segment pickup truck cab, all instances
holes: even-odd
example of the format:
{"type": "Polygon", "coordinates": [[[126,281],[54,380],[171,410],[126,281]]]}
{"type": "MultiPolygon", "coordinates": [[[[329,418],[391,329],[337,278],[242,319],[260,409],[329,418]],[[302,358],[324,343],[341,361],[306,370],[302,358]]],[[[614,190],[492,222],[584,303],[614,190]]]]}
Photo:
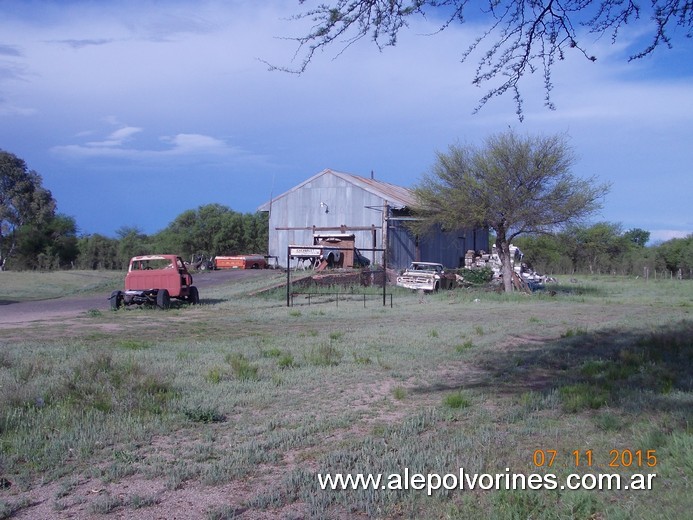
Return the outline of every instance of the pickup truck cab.
{"type": "Polygon", "coordinates": [[[451,289],[455,287],[456,281],[455,275],[446,273],[443,264],[427,262],[412,262],[410,265],[397,279],[396,285],[402,287],[414,290],[422,290],[426,292],[434,292],[440,289],[451,289]]]}
{"type": "Polygon", "coordinates": [[[155,304],[160,308],[165,309],[169,308],[171,298],[182,300],[194,304],[199,303],[199,292],[193,284],[193,280],[182,259],[176,255],[145,255],[134,257],[130,260],[127,274],[125,278],[125,291],[115,291],[110,295],[111,308],[115,310],[124,305],[139,304],[155,304]]]}

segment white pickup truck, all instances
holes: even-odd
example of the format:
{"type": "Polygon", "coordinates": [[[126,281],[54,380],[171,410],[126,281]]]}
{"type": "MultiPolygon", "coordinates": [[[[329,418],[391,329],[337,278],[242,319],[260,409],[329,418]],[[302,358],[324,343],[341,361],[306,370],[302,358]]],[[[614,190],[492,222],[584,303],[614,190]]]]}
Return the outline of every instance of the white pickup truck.
{"type": "Polygon", "coordinates": [[[412,262],[410,266],[400,275],[397,278],[396,285],[402,287],[414,290],[422,290],[428,292],[434,292],[440,289],[453,289],[456,285],[456,278],[454,273],[447,274],[442,264],[426,262],[412,262]]]}

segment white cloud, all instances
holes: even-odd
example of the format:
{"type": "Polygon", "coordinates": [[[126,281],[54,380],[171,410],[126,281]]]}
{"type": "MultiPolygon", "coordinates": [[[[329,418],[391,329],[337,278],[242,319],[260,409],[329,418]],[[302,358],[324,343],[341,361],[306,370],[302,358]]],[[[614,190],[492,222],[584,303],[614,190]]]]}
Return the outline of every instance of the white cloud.
{"type": "Polygon", "coordinates": [[[106,140],[100,141],[93,141],[85,143],[87,147],[96,148],[109,148],[122,146],[125,142],[130,141],[135,134],[142,132],[142,128],[134,127],[123,127],[111,133],[106,140]]]}
{"type": "Polygon", "coordinates": [[[174,146],[167,153],[179,154],[202,153],[218,153],[225,154],[235,151],[222,140],[209,136],[197,134],[178,134],[171,137],[166,136],[160,139],[164,142],[169,143],[174,146]]]}
{"type": "MultiPolygon", "coordinates": [[[[159,160],[174,156],[190,156],[203,154],[228,155],[228,156],[242,154],[239,148],[231,146],[221,139],[206,135],[189,133],[182,133],[171,136],[163,136],[159,138],[160,143],[165,143],[165,148],[145,148],[133,138],[144,131],[141,127],[124,126],[111,133],[106,139],[98,141],[88,141],[82,144],[73,144],[53,147],[52,151],[65,157],[78,158],[118,158],[149,161],[153,159],[159,160]]],[[[91,135],[87,131],[80,135],[91,135]]]]}

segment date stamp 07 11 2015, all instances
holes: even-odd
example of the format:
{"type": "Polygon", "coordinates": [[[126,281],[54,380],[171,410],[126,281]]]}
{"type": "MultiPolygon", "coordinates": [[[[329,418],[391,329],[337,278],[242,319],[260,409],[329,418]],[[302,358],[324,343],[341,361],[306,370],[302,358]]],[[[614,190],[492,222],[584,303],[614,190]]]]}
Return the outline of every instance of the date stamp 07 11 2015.
{"type": "MultiPolygon", "coordinates": [[[[649,450],[613,449],[609,451],[608,456],[604,461],[607,466],[611,468],[654,468],[657,464],[657,459],[656,450],[652,449],[649,450]]],[[[549,449],[538,449],[533,452],[532,461],[535,467],[552,468],[554,464],[559,463],[559,455],[557,450],[549,449]]],[[[591,467],[597,462],[593,450],[589,449],[585,450],[572,450],[570,458],[566,465],[574,467],[591,467]]]]}

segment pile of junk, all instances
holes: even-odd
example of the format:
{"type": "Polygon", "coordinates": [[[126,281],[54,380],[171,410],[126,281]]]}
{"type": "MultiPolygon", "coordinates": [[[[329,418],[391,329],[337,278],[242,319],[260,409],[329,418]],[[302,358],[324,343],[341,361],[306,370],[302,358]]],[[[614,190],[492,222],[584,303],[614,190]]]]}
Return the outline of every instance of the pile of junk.
{"type": "MultiPolygon", "coordinates": [[[[511,261],[511,265],[513,269],[513,284],[516,289],[528,292],[539,290],[544,288],[546,283],[554,283],[558,281],[555,278],[537,273],[528,264],[523,261],[524,254],[517,246],[510,244],[511,261]]],[[[465,268],[471,270],[488,268],[492,270],[493,274],[492,285],[502,285],[502,264],[495,243],[490,254],[483,251],[477,251],[469,250],[465,255],[465,268]]]]}

